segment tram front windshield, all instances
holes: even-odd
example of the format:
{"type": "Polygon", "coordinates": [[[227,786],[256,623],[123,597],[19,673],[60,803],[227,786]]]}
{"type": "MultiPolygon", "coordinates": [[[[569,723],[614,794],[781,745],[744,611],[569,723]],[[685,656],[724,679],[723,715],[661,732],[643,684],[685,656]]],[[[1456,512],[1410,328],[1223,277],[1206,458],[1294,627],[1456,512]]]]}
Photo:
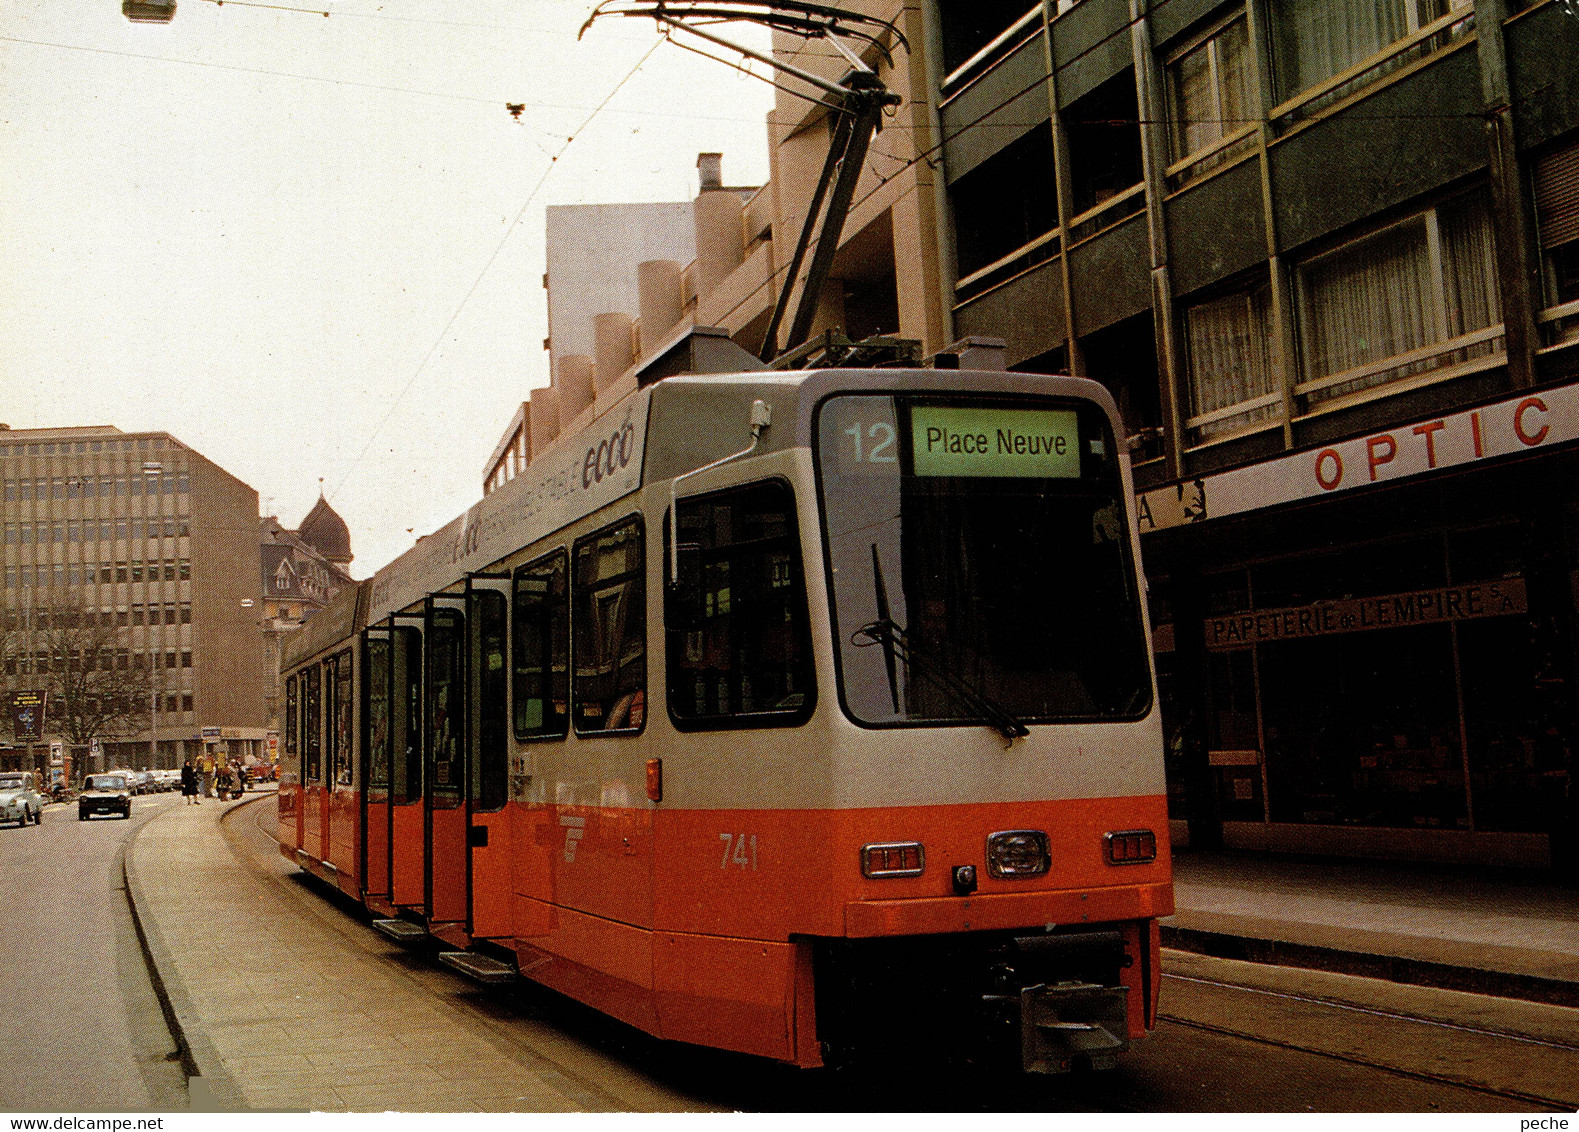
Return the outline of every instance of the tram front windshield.
{"type": "Polygon", "coordinates": [[[818,459],[843,704],[855,721],[870,725],[979,722],[983,717],[979,695],[1024,723],[1139,718],[1150,708],[1151,687],[1116,444],[1104,413],[1094,404],[1072,400],[850,396],[831,397],[818,416],[818,459]]]}

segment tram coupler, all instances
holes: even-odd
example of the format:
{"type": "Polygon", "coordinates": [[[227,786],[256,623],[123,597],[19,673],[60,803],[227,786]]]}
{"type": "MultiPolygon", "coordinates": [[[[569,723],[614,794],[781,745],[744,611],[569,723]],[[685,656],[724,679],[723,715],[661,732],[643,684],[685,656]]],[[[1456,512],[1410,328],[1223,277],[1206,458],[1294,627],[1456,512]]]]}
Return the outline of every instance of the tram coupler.
{"type": "Polygon", "coordinates": [[[1070,981],[1024,987],[1019,995],[1022,1067],[1027,1073],[1058,1074],[1070,1072],[1077,1058],[1086,1062],[1094,1069],[1112,1068],[1117,1054],[1129,1049],[1127,987],[1070,981]]]}

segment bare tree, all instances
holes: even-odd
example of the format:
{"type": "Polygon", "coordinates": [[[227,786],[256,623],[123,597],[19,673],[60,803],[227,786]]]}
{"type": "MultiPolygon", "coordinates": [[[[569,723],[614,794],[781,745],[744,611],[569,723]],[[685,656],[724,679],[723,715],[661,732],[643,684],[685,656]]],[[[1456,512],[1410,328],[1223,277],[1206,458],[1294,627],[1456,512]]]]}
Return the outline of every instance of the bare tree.
{"type": "Polygon", "coordinates": [[[75,745],[89,745],[93,739],[126,737],[148,728],[151,722],[152,673],[139,663],[145,654],[133,656],[107,615],[68,607],[55,607],[43,612],[48,621],[37,638],[49,656],[50,720],[75,745]]]}
{"type": "Polygon", "coordinates": [[[125,738],[148,728],[151,722],[151,698],[157,686],[154,673],[146,667],[145,654],[131,652],[123,630],[115,624],[111,614],[62,604],[23,612],[7,610],[0,618],[0,650],[8,688],[37,688],[49,692],[46,731],[64,737],[73,747],[89,747],[95,739],[125,738]]]}

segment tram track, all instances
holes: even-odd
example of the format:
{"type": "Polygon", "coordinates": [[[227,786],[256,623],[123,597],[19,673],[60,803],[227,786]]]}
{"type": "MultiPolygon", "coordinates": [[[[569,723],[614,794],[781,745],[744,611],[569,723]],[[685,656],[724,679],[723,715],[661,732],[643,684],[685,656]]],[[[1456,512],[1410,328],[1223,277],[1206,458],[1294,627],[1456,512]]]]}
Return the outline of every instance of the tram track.
{"type": "MultiPolygon", "coordinates": [[[[1520,1089],[1501,1087],[1461,1076],[1409,1068],[1382,1060],[1249,1030],[1160,1011],[1159,1020],[1187,1028],[1293,1052],[1301,1053],[1414,1081],[1463,1089],[1477,1094],[1563,1112],[1574,1111],[1574,1102],[1520,1089]]],[[[1362,1015],[1374,1019],[1422,1026],[1466,1036],[1510,1042],[1579,1055],[1579,1045],[1491,1028],[1467,1025],[1400,1011],[1374,1008],[1328,997],[1246,985],[1223,980],[1163,972],[1164,981],[1193,984],[1216,991],[1252,995],[1321,1009],[1362,1015]]]]}

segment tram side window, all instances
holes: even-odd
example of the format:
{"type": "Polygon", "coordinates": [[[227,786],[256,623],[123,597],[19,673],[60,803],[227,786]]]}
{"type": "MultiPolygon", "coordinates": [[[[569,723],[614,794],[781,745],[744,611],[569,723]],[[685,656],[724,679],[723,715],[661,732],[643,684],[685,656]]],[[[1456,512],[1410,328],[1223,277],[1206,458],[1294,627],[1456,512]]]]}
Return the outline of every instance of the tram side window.
{"type": "Polygon", "coordinates": [[[299,774],[297,734],[299,713],[298,698],[298,680],[294,674],[285,679],[285,721],[283,741],[285,759],[291,771],[299,774]]]}
{"type": "Polygon", "coordinates": [[[354,701],[353,696],[353,667],[351,650],[345,650],[334,658],[335,695],[331,723],[333,730],[334,754],[332,765],[335,785],[352,785],[352,777],[354,701]]]}
{"type": "Polygon", "coordinates": [[[390,699],[390,733],[395,745],[391,768],[391,794],[394,804],[407,804],[421,800],[423,793],[421,750],[422,643],[419,631],[408,626],[391,631],[390,699]]]}
{"type": "Polygon", "coordinates": [[[472,592],[468,620],[468,669],[470,673],[468,724],[468,744],[470,795],[474,810],[493,811],[502,808],[506,800],[508,759],[506,646],[508,627],[507,605],[504,594],[489,589],[472,592]]]}
{"type": "Polygon", "coordinates": [[[646,642],[643,524],[637,516],[576,542],[574,547],[573,612],[574,723],[578,734],[641,730],[645,720],[646,642]]]}
{"type": "Polygon", "coordinates": [[[427,784],[433,808],[448,809],[464,804],[462,748],[464,717],[464,616],[451,608],[434,608],[428,621],[427,638],[427,684],[428,750],[433,779],[427,784]]]}
{"type": "Polygon", "coordinates": [[[365,664],[363,677],[364,741],[367,754],[367,788],[371,791],[386,791],[390,783],[390,644],[386,637],[368,635],[365,646],[365,664]]]}
{"type": "Polygon", "coordinates": [[[321,669],[316,663],[303,671],[306,688],[303,700],[303,748],[305,760],[305,780],[316,783],[322,781],[321,669]]]}
{"type": "Polygon", "coordinates": [[[671,591],[666,607],[668,707],[679,728],[797,725],[810,717],[815,698],[807,611],[793,494],[785,482],[769,481],[680,501],[678,509],[680,584],[671,591]]]}
{"type": "Polygon", "coordinates": [[[513,583],[514,732],[518,739],[561,739],[567,735],[569,714],[570,608],[568,586],[568,557],[563,548],[516,570],[513,583]]]}

